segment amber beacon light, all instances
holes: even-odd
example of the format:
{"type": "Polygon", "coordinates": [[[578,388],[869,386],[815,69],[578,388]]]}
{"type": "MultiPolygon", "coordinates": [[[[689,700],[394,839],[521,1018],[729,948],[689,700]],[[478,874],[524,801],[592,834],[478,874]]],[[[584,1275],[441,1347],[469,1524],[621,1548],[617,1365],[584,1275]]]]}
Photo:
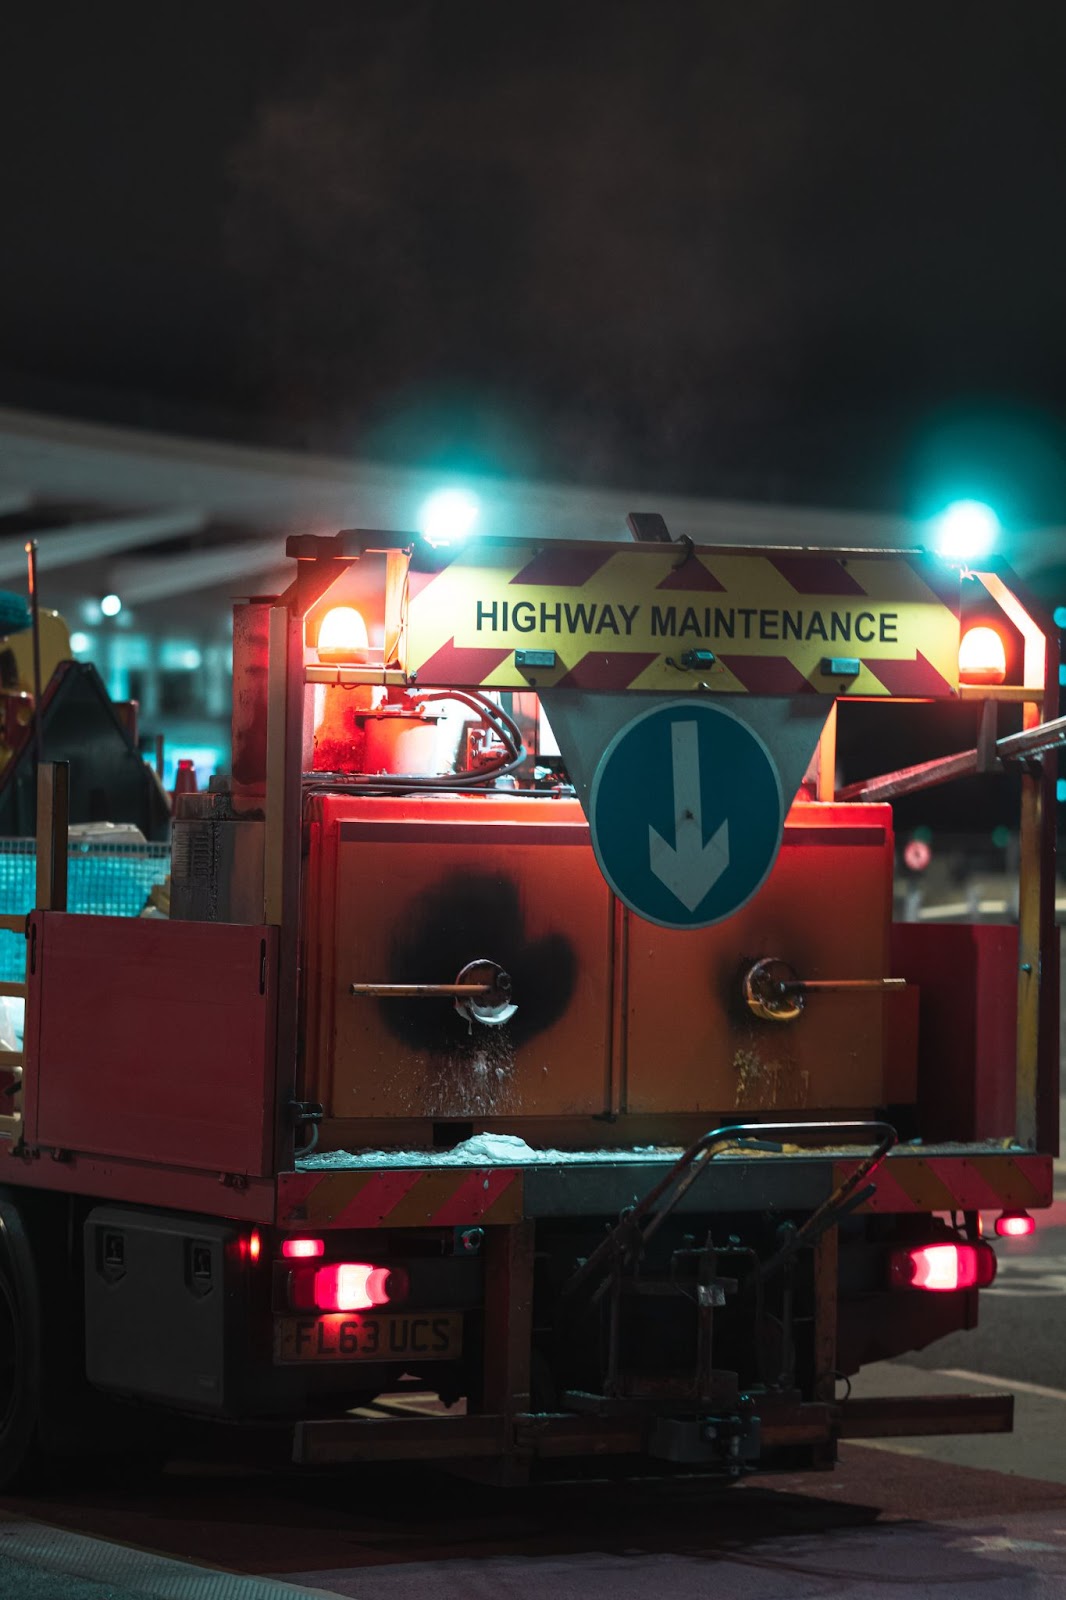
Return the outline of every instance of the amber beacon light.
{"type": "Polygon", "coordinates": [[[959,650],[959,678],[963,683],[973,685],[998,685],[1004,682],[1006,675],[1006,656],[1004,644],[1000,635],[994,628],[987,626],[977,626],[970,629],[963,635],[959,650]]]}
{"type": "Polygon", "coordinates": [[[366,663],[369,653],[368,632],[364,618],[356,608],[349,606],[337,606],[326,612],[320,624],[317,643],[317,652],[320,663],[331,665],[347,665],[366,663]]]}

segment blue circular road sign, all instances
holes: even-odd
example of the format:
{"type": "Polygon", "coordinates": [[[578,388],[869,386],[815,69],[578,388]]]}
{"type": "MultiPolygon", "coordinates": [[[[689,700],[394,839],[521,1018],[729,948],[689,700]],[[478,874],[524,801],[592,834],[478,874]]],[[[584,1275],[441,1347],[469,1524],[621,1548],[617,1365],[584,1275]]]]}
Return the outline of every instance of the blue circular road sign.
{"type": "Polygon", "coordinates": [[[727,919],[753,896],[768,876],[781,844],[784,810],[779,772],[763,740],[734,713],[715,704],[685,700],[639,713],[612,738],[592,778],[589,813],[593,847],[607,882],[622,901],[644,919],[668,928],[698,928],[727,919]]]}

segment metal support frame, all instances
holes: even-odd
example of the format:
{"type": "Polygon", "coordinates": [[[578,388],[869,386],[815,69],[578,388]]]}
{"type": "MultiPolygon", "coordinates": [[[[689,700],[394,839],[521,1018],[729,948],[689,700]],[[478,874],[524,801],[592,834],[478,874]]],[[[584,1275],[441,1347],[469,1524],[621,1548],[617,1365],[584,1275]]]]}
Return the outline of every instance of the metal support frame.
{"type": "Polygon", "coordinates": [[[1066,717],[1059,717],[1058,652],[1047,647],[1056,634],[1052,620],[1022,592],[1006,566],[971,573],[1023,639],[1022,684],[961,688],[960,698],[984,702],[977,748],[846,786],[836,797],[841,800],[887,801],[964,776],[996,770],[1015,762],[1020,769],[1018,1015],[1016,1042],[1016,1141],[1030,1150],[1057,1151],[1059,1142],[1058,1040],[1059,1028],[1059,977],[1055,900],[1056,815],[1055,786],[1057,753],[1066,745],[1066,717]],[[995,706],[1002,701],[1022,704],[1023,731],[1000,739],[995,738],[995,706]]]}
{"type": "Polygon", "coordinates": [[[816,797],[819,802],[833,802],[835,795],[838,707],[834,700],[819,738],[816,797]]]}
{"type": "Polygon", "coordinates": [[[269,631],[264,867],[264,921],[279,928],[275,1149],[277,1171],[290,1170],[294,1159],[294,1108],[300,1104],[300,980],[302,849],[302,786],[306,685],[304,668],[306,615],[351,565],[351,558],[340,552],[335,560],[299,562],[294,583],[270,608],[269,631]]]}

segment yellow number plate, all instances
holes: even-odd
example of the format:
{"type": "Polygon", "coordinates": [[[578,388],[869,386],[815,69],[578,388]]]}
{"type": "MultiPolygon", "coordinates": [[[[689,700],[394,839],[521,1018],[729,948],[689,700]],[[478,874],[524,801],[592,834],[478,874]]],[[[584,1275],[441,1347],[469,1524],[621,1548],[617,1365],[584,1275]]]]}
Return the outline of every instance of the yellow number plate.
{"type": "Polygon", "coordinates": [[[370,1315],[350,1313],[276,1318],[274,1356],[278,1363],[333,1361],[443,1360],[459,1357],[462,1347],[462,1314],[458,1312],[423,1312],[407,1314],[370,1315]]]}

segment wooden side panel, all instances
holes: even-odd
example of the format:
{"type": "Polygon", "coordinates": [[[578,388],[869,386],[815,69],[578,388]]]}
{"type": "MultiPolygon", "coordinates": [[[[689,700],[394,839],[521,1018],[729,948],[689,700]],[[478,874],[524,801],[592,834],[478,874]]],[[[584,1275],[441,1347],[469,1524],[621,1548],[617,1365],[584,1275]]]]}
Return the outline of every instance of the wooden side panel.
{"type": "Polygon", "coordinates": [[[29,983],[29,1014],[33,1035],[28,1042],[36,1117],[35,1142],[69,1151],[261,1177],[272,1171],[275,1013],[276,929],[259,927],[34,912],[35,948],[29,983]]]}

